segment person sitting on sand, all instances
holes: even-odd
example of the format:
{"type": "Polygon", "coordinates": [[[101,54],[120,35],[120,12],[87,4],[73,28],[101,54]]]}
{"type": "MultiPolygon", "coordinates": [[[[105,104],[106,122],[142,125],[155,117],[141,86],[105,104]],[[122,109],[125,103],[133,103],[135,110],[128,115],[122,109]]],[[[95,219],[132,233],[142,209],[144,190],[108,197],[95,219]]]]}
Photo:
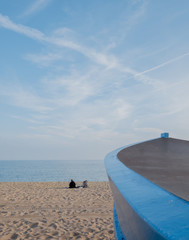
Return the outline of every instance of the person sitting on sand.
{"type": "Polygon", "coordinates": [[[89,187],[88,186],[88,181],[86,180],[84,181],[83,182],[82,187],[85,188],[89,187]]]}
{"type": "Polygon", "coordinates": [[[71,178],[71,182],[69,184],[69,188],[76,188],[76,184],[71,178]]]}

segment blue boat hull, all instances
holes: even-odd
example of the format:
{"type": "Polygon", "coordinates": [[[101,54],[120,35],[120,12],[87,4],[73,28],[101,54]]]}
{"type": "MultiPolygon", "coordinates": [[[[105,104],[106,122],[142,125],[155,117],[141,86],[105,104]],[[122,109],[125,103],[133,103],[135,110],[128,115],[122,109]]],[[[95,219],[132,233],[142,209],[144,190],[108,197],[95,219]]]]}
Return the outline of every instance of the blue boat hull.
{"type": "MultiPolygon", "coordinates": [[[[175,239],[189,240],[189,202],[159,186],[125,165],[118,157],[119,153],[123,150],[132,146],[132,145],[126,147],[118,149],[108,154],[105,159],[105,164],[114,199],[114,222],[116,238],[120,240],[152,240],[175,239]]],[[[152,143],[154,144],[162,140],[158,140],[152,143]]]]}

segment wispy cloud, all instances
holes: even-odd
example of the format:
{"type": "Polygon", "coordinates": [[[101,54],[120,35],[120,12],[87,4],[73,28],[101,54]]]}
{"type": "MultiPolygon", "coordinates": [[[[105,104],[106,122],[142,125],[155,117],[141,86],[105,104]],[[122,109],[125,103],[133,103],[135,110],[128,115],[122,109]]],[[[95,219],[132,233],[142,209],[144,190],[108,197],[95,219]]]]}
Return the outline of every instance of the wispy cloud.
{"type": "MultiPolygon", "coordinates": [[[[46,42],[57,46],[71,49],[80,53],[96,63],[106,67],[110,69],[114,68],[121,69],[120,65],[118,60],[114,55],[104,54],[93,49],[80,45],[77,43],[70,41],[67,40],[61,37],[52,36],[52,37],[47,36],[41,32],[33,28],[28,27],[20,24],[17,24],[11,21],[7,16],[2,16],[4,15],[0,14],[0,26],[4,27],[5,28],[25,35],[36,40],[46,42]]],[[[137,73],[130,69],[127,67],[122,68],[122,70],[131,74],[137,73]]]]}
{"type": "Polygon", "coordinates": [[[4,17],[1,13],[0,16],[0,26],[10,30],[14,31],[18,33],[23,34],[31,38],[41,41],[45,41],[47,40],[44,34],[41,32],[33,28],[28,27],[20,24],[16,24],[9,19],[9,17],[5,16],[4,17]]]}
{"type": "Polygon", "coordinates": [[[112,25],[110,29],[111,33],[111,43],[109,46],[114,48],[124,41],[129,34],[129,32],[137,26],[140,22],[142,17],[146,16],[145,15],[148,3],[148,0],[144,0],[140,1],[136,0],[138,1],[131,1],[127,8],[123,13],[118,19],[118,23],[114,26],[114,30],[112,33],[112,25]],[[117,27],[117,24],[119,24],[119,27],[117,27]]]}
{"type": "Polygon", "coordinates": [[[62,58],[61,54],[57,53],[47,53],[46,55],[44,54],[28,54],[25,56],[25,60],[26,59],[38,65],[39,66],[46,66],[46,67],[50,65],[53,62],[61,59],[62,58]]]}
{"type": "MultiPolygon", "coordinates": [[[[159,82],[153,80],[148,77],[143,77],[144,73],[139,73],[135,70],[131,68],[120,63],[119,59],[114,55],[101,52],[97,51],[96,50],[79,44],[70,40],[66,40],[63,35],[63,37],[56,33],[51,36],[47,36],[43,33],[33,28],[28,27],[23,25],[14,23],[6,16],[0,15],[0,26],[8,29],[25,35],[38,41],[51,44],[55,46],[70,49],[79,53],[86,57],[95,63],[106,68],[107,71],[113,69],[117,71],[123,72],[130,75],[130,77],[136,80],[145,84],[149,84],[154,86],[158,85],[159,88],[159,82]]],[[[45,56],[27,55],[33,61],[38,62],[43,59],[43,65],[47,64],[48,66],[48,61],[53,60],[60,57],[57,55],[50,54],[45,56]]],[[[68,28],[64,31],[68,32],[68,28]]]]}
{"type": "Polygon", "coordinates": [[[50,105],[48,101],[48,100],[45,99],[38,96],[30,91],[17,86],[12,87],[8,86],[10,87],[1,86],[0,91],[0,95],[7,97],[8,97],[10,104],[15,106],[41,113],[44,113],[52,110],[52,107],[48,106],[50,105]]]}
{"type": "Polygon", "coordinates": [[[29,6],[22,15],[23,16],[28,16],[33,14],[43,9],[49,5],[52,0],[35,0],[34,4],[33,2],[32,5],[29,6]]]}
{"type": "Polygon", "coordinates": [[[163,63],[148,69],[144,71],[138,73],[134,75],[136,76],[140,76],[145,74],[159,69],[166,66],[167,65],[171,64],[172,63],[180,60],[185,57],[189,56],[189,52],[186,53],[171,59],[163,63]]]}

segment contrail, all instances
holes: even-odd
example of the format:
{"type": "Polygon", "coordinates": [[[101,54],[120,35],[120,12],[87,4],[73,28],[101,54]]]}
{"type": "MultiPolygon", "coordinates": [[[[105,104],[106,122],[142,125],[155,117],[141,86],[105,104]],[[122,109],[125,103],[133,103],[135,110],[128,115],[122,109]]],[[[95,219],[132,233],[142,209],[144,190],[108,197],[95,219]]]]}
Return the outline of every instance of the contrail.
{"type": "Polygon", "coordinates": [[[167,65],[171,63],[179,60],[187,56],[189,56],[189,52],[187,53],[186,53],[170,60],[154,67],[146,70],[142,72],[135,74],[135,76],[139,76],[144,74],[158,69],[167,65]]]}

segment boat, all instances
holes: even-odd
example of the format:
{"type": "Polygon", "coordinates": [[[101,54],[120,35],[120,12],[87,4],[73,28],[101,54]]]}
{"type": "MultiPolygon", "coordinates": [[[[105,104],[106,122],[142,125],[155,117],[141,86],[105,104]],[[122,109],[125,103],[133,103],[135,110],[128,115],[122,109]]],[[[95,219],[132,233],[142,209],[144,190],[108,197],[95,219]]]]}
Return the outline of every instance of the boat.
{"type": "Polygon", "coordinates": [[[105,158],[105,165],[108,177],[114,200],[113,212],[114,214],[114,223],[115,235],[117,240],[162,240],[169,239],[189,240],[189,141],[169,137],[169,133],[162,133],[160,138],[153,139],[119,148],[108,154],[105,158]]]}

